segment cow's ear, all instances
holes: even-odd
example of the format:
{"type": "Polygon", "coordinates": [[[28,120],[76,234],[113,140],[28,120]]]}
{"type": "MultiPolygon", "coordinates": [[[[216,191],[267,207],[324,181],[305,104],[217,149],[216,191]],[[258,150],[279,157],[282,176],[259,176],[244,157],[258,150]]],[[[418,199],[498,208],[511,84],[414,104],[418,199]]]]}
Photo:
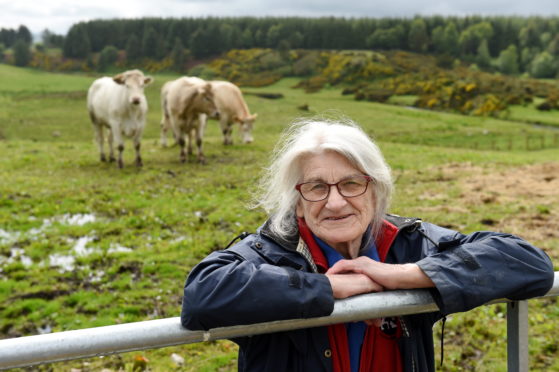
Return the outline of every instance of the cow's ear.
{"type": "Polygon", "coordinates": [[[154,81],[154,78],[150,76],[146,76],[144,79],[144,85],[146,86],[150,84],[154,81]]]}
{"type": "Polygon", "coordinates": [[[119,74],[113,77],[113,81],[118,84],[122,84],[121,85],[125,83],[125,80],[123,74],[119,74]]]}
{"type": "Polygon", "coordinates": [[[257,115],[259,114],[255,113],[249,117],[253,120],[254,120],[259,116],[257,115]]]}

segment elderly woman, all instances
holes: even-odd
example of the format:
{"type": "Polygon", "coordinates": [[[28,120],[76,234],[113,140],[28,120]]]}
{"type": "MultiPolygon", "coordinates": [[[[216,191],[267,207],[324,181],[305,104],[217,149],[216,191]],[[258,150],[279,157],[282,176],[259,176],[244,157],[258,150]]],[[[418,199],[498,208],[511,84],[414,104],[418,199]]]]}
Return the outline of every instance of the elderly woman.
{"type": "Polygon", "coordinates": [[[467,235],[415,219],[386,214],[392,190],[392,182],[390,170],[377,146],[357,125],[350,123],[308,121],[294,124],[284,136],[263,179],[260,203],[270,217],[259,230],[228,249],[212,253],[192,270],[185,285],[181,321],[185,327],[194,330],[295,318],[326,316],[332,312],[335,300],[365,293],[396,289],[429,288],[440,310],[436,312],[238,338],[233,340],[240,345],[238,371],[434,371],[433,324],[447,314],[468,310],[497,298],[520,300],[545,294],[553,284],[553,266],[547,255],[516,236],[489,232],[477,232],[467,235]]]}

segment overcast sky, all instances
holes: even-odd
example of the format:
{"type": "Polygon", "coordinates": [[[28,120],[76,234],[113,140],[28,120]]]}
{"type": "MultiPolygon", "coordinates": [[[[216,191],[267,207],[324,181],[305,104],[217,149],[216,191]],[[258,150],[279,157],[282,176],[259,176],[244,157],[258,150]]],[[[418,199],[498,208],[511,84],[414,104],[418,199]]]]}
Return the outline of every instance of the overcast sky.
{"type": "Polygon", "coordinates": [[[0,0],[0,28],[15,28],[24,23],[35,35],[47,28],[51,31],[60,34],[66,34],[71,25],[80,21],[104,18],[177,17],[234,16],[298,16],[311,17],[328,16],[351,17],[412,17],[416,15],[453,15],[457,16],[476,15],[523,15],[559,16],[559,0],[135,0],[0,0]]]}

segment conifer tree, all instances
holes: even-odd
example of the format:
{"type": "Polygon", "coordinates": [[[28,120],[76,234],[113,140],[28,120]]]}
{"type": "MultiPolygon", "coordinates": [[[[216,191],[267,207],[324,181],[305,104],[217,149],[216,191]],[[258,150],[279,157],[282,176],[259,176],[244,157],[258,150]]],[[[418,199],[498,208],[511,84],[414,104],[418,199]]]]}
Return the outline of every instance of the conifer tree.
{"type": "Polygon", "coordinates": [[[141,56],[142,55],[142,51],[140,42],[138,38],[135,34],[132,34],[128,39],[125,49],[126,53],[126,58],[129,63],[137,61],[141,56]]]}
{"type": "Polygon", "coordinates": [[[80,23],[72,27],[69,31],[65,40],[64,44],[63,53],[65,57],[72,58],[79,58],[83,59],[87,58],[91,50],[91,46],[87,31],[86,32],[85,24],[80,23]]]}
{"type": "Polygon", "coordinates": [[[143,36],[142,43],[142,56],[150,58],[157,58],[158,39],[158,35],[153,27],[149,27],[143,36]]]}
{"type": "Polygon", "coordinates": [[[408,35],[408,45],[411,50],[421,53],[427,51],[429,44],[429,37],[427,32],[427,28],[424,20],[420,18],[416,18],[412,21],[408,35]]]}
{"type": "Polygon", "coordinates": [[[28,65],[31,59],[30,45],[22,39],[18,39],[15,43],[13,47],[14,53],[14,61],[16,66],[23,67],[28,65]]]}
{"type": "Polygon", "coordinates": [[[501,52],[498,58],[498,67],[500,71],[506,74],[516,74],[519,72],[518,57],[518,53],[516,45],[510,45],[507,49],[501,52]]]}
{"type": "Polygon", "coordinates": [[[176,37],[175,39],[173,48],[171,52],[171,57],[173,60],[173,65],[174,69],[178,72],[182,72],[184,68],[184,65],[186,61],[186,55],[184,47],[180,38],[176,37]]]}
{"type": "Polygon", "coordinates": [[[477,65],[483,68],[486,68],[490,66],[491,62],[491,58],[488,46],[488,42],[485,38],[480,44],[477,51],[476,61],[477,65]]]}

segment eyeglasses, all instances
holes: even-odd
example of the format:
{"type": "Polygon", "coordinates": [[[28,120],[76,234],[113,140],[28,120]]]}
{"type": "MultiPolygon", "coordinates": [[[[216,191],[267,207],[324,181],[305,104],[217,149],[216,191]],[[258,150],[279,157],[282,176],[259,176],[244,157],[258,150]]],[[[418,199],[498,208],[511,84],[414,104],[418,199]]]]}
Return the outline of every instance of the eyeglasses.
{"type": "Polygon", "coordinates": [[[295,187],[304,199],[311,202],[316,202],[324,200],[328,198],[332,186],[335,186],[341,196],[348,198],[359,196],[366,192],[369,182],[373,181],[372,177],[365,175],[358,175],[349,177],[332,184],[324,182],[306,182],[298,184],[295,187]]]}

